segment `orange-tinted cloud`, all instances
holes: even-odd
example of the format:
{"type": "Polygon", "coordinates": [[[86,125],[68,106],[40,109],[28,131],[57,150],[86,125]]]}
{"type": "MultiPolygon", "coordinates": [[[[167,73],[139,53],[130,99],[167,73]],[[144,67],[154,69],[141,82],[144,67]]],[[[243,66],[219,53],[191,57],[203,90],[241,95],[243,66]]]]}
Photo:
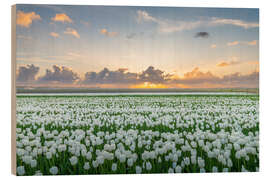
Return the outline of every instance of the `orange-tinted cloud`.
{"type": "Polygon", "coordinates": [[[217,46],[216,44],[213,44],[209,47],[214,48],[218,47],[217,46]]]}
{"type": "Polygon", "coordinates": [[[35,19],[36,20],[41,20],[41,19],[40,15],[39,15],[34,12],[32,12],[26,13],[22,11],[18,11],[17,13],[16,24],[24,27],[29,27],[35,19]]]}
{"type": "Polygon", "coordinates": [[[60,36],[58,35],[60,34],[53,32],[50,33],[51,36],[56,38],[60,36]]]}
{"type": "Polygon", "coordinates": [[[203,79],[214,78],[215,76],[209,71],[205,73],[200,71],[198,67],[195,68],[190,72],[185,73],[184,75],[184,79],[203,79]]]}
{"type": "Polygon", "coordinates": [[[241,44],[244,45],[248,45],[253,46],[257,45],[257,40],[252,40],[254,41],[238,41],[228,42],[227,45],[229,46],[233,46],[241,44]]]}
{"type": "Polygon", "coordinates": [[[239,41],[234,41],[232,42],[228,42],[227,45],[230,46],[234,46],[239,44],[239,41]]]}
{"type": "Polygon", "coordinates": [[[110,32],[106,29],[102,29],[101,28],[100,33],[106,36],[111,37],[117,36],[118,33],[116,32],[110,32]]]}
{"type": "Polygon", "coordinates": [[[128,71],[128,68],[120,68],[117,70],[123,72],[128,71]]]}
{"type": "Polygon", "coordinates": [[[51,20],[58,22],[62,22],[62,23],[66,22],[71,23],[72,22],[71,18],[67,15],[63,13],[59,14],[56,14],[55,17],[51,18],[51,20]]]}
{"type": "Polygon", "coordinates": [[[252,46],[257,45],[257,40],[252,40],[254,41],[247,42],[247,44],[252,46]]]}
{"type": "Polygon", "coordinates": [[[65,32],[63,33],[71,35],[77,38],[80,38],[80,36],[76,30],[71,28],[67,28],[65,32]]]}
{"type": "Polygon", "coordinates": [[[215,75],[209,71],[208,72],[204,72],[200,71],[198,67],[196,68],[195,68],[190,72],[185,73],[183,77],[181,78],[170,81],[171,84],[175,84],[177,83],[187,85],[189,85],[193,87],[208,87],[203,85],[207,85],[210,87],[258,87],[259,85],[259,71],[255,71],[249,74],[242,74],[237,72],[232,74],[224,75],[223,77],[219,77],[215,75]]]}
{"type": "Polygon", "coordinates": [[[239,62],[237,57],[232,57],[231,59],[233,60],[229,61],[222,61],[217,64],[218,67],[224,67],[234,65],[241,63],[239,62]]]}
{"type": "Polygon", "coordinates": [[[229,63],[225,62],[221,62],[217,64],[218,67],[222,67],[229,66],[229,63]]]}
{"type": "Polygon", "coordinates": [[[253,61],[249,61],[248,63],[254,65],[259,65],[259,61],[257,60],[253,61]]]}

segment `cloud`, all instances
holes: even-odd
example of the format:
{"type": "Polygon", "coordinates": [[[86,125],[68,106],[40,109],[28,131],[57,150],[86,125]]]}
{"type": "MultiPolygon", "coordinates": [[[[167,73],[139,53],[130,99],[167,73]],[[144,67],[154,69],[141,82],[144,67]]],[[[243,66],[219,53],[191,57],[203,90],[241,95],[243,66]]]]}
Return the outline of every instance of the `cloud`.
{"type": "Polygon", "coordinates": [[[128,39],[132,39],[136,37],[138,35],[135,33],[131,33],[127,35],[126,38],[128,39]]]}
{"type": "Polygon", "coordinates": [[[38,78],[38,82],[41,83],[60,83],[69,84],[73,83],[77,80],[79,80],[79,76],[69,68],[64,66],[60,66],[54,65],[53,68],[53,70],[47,69],[45,75],[38,78]]]}
{"type": "Polygon", "coordinates": [[[167,33],[180,32],[182,31],[194,29],[199,27],[202,26],[203,22],[201,21],[189,22],[181,21],[177,22],[169,21],[165,21],[163,22],[159,22],[159,31],[163,33],[167,33]]]}
{"type": "Polygon", "coordinates": [[[151,15],[147,12],[146,11],[138,10],[136,19],[139,24],[145,22],[149,22],[156,23],[158,26],[158,31],[162,33],[168,33],[179,32],[181,31],[194,29],[199,27],[220,26],[227,25],[231,25],[241,27],[246,29],[259,27],[259,23],[250,22],[246,22],[241,20],[235,19],[229,19],[215,18],[217,17],[211,18],[202,18],[198,20],[190,21],[185,21],[165,19],[155,17],[151,15]]]}
{"type": "Polygon", "coordinates": [[[158,69],[156,69],[152,66],[149,66],[148,68],[140,73],[137,73],[127,72],[128,69],[124,68],[119,68],[119,69],[115,71],[111,71],[107,68],[104,68],[102,71],[98,72],[89,72],[85,73],[85,78],[84,76],[83,84],[108,84],[112,83],[123,84],[134,84],[146,82],[153,83],[166,83],[168,79],[172,76],[169,74],[164,74],[164,72],[158,69]]]}
{"type": "Polygon", "coordinates": [[[69,57],[80,58],[85,58],[85,55],[79,53],[73,52],[69,52],[65,55],[69,57]]]}
{"type": "Polygon", "coordinates": [[[246,42],[248,46],[249,45],[252,46],[257,45],[257,40],[252,40],[254,41],[246,42]]]}
{"type": "Polygon", "coordinates": [[[67,28],[65,32],[64,33],[64,34],[68,34],[73,36],[77,38],[80,38],[80,36],[76,30],[71,28],[67,28]]]}
{"type": "Polygon", "coordinates": [[[227,62],[223,61],[217,64],[218,67],[224,67],[238,64],[240,63],[238,62],[231,61],[227,62]]]}
{"type": "Polygon", "coordinates": [[[126,39],[131,40],[131,39],[135,39],[143,36],[144,34],[144,32],[141,32],[137,33],[130,33],[126,35],[126,39]]]}
{"type": "Polygon", "coordinates": [[[32,40],[32,37],[28,36],[20,35],[15,36],[17,37],[17,39],[30,40],[32,40]]]}
{"type": "Polygon", "coordinates": [[[116,71],[111,71],[107,68],[105,68],[99,72],[89,72],[85,73],[84,80],[81,82],[84,84],[109,84],[113,83],[120,84],[125,84],[136,83],[137,81],[138,76],[137,73],[124,72],[127,70],[121,68],[116,71]]]}
{"type": "Polygon", "coordinates": [[[260,72],[256,71],[249,74],[243,75],[237,72],[229,75],[225,75],[221,80],[223,83],[224,84],[231,84],[240,86],[242,85],[246,86],[250,86],[259,87],[259,73],[260,72]]]}
{"type": "Polygon", "coordinates": [[[210,22],[210,24],[215,25],[232,25],[244,28],[246,29],[251,28],[255,28],[259,27],[259,24],[258,23],[250,22],[246,22],[241,20],[235,19],[231,19],[219,18],[213,17],[210,22]]]}
{"type": "Polygon", "coordinates": [[[249,61],[248,63],[252,65],[259,65],[259,61],[257,60],[253,61],[249,61]]]}
{"type": "Polygon", "coordinates": [[[227,44],[228,46],[232,46],[239,45],[239,44],[253,46],[257,45],[257,40],[252,40],[254,41],[238,41],[228,42],[227,44]]]}
{"type": "Polygon", "coordinates": [[[172,76],[169,74],[164,74],[164,72],[158,69],[156,69],[152,66],[149,66],[148,68],[139,75],[139,80],[143,82],[160,83],[164,83],[172,76]]]}
{"type": "Polygon", "coordinates": [[[218,67],[222,67],[229,66],[229,63],[227,62],[221,61],[223,62],[218,63],[217,65],[218,67]]]}
{"type": "Polygon", "coordinates": [[[234,41],[233,42],[229,42],[228,41],[227,46],[234,46],[239,44],[239,41],[234,41]]]}
{"type": "Polygon", "coordinates": [[[213,48],[213,49],[217,47],[217,45],[215,44],[213,44],[209,47],[213,48]]]}
{"type": "Polygon", "coordinates": [[[89,27],[91,24],[90,22],[81,20],[80,22],[84,25],[89,27]]]}
{"type": "Polygon", "coordinates": [[[39,15],[34,12],[32,12],[26,13],[22,11],[18,11],[17,14],[16,20],[16,24],[21,26],[23,27],[27,27],[27,28],[31,25],[33,21],[37,20],[41,20],[41,19],[40,15],[39,15]]]}
{"type": "Polygon", "coordinates": [[[231,57],[232,60],[230,61],[222,61],[217,64],[218,67],[223,67],[235,65],[240,64],[240,63],[237,57],[231,57]]]}
{"type": "Polygon", "coordinates": [[[51,18],[52,21],[66,23],[64,22],[72,23],[72,21],[70,17],[64,13],[60,13],[62,14],[56,14],[55,17],[51,18]]]}
{"type": "Polygon", "coordinates": [[[199,32],[195,34],[195,38],[208,38],[210,36],[208,32],[199,32]]]}
{"type": "Polygon", "coordinates": [[[51,36],[56,38],[60,36],[58,35],[60,34],[53,32],[50,33],[51,36]]]}
{"type": "Polygon", "coordinates": [[[31,65],[21,66],[19,68],[17,72],[18,72],[16,80],[19,82],[31,82],[35,81],[35,77],[39,71],[40,68],[32,64],[31,65]]]}
{"type": "Polygon", "coordinates": [[[146,12],[147,11],[138,10],[137,13],[137,21],[140,23],[144,21],[148,21],[157,22],[157,23],[161,20],[156,19],[158,18],[153,17],[146,12]]]}
{"type": "Polygon", "coordinates": [[[101,28],[100,33],[106,36],[111,37],[117,36],[118,33],[116,32],[110,32],[106,29],[102,29],[101,28]]]}
{"type": "Polygon", "coordinates": [[[190,72],[185,73],[183,78],[181,78],[178,80],[175,81],[180,81],[182,83],[190,84],[206,82],[211,82],[209,83],[213,82],[218,81],[219,78],[212,74],[210,71],[206,72],[201,72],[197,66],[196,68],[195,68],[190,72]]]}
{"type": "Polygon", "coordinates": [[[166,33],[170,33],[180,31],[193,29],[198,27],[202,25],[204,23],[201,21],[188,22],[186,21],[174,21],[166,19],[162,19],[156,18],[152,16],[147,12],[146,11],[138,10],[137,13],[137,21],[138,23],[147,22],[153,22],[157,24],[158,24],[158,28],[159,32],[166,33]]]}
{"type": "Polygon", "coordinates": [[[206,83],[209,84],[216,85],[220,85],[220,87],[259,87],[259,72],[257,71],[247,74],[242,74],[237,72],[235,73],[226,75],[222,77],[219,77],[215,75],[209,71],[208,72],[204,72],[200,71],[198,67],[196,67],[190,72],[185,73],[183,78],[175,79],[170,82],[172,83],[178,83],[186,85],[194,85],[192,86],[198,85],[202,85],[206,83]]]}

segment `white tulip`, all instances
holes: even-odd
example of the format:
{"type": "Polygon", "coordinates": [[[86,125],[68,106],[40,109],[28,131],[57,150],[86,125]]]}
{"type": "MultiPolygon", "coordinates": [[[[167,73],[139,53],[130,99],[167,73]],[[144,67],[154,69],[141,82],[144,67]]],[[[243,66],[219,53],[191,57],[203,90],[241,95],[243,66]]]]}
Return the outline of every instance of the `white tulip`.
{"type": "Polygon", "coordinates": [[[89,162],[85,162],[84,166],[82,167],[86,170],[89,170],[90,168],[89,162]]]}
{"type": "Polygon", "coordinates": [[[152,168],[152,164],[150,162],[146,162],[146,170],[150,171],[152,168]]]}
{"type": "Polygon", "coordinates": [[[178,166],[178,164],[175,168],[175,172],[177,173],[181,173],[182,171],[182,170],[181,166],[178,166]]]}
{"type": "Polygon", "coordinates": [[[50,151],[46,153],[46,157],[47,159],[51,159],[52,157],[52,153],[50,151]]]}
{"type": "Polygon", "coordinates": [[[168,173],[174,173],[174,169],[173,168],[169,168],[168,171],[168,173]]]}
{"type": "Polygon", "coordinates": [[[205,173],[206,172],[204,168],[200,168],[200,173],[205,173]]]}
{"type": "Polygon", "coordinates": [[[113,163],[111,169],[113,170],[111,171],[116,171],[117,169],[117,164],[115,163],[113,163]]]}
{"type": "Polygon", "coordinates": [[[216,172],[214,173],[218,172],[218,168],[215,166],[212,167],[212,172],[216,172]]]}
{"type": "Polygon", "coordinates": [[[49,169],[51,170],[49,170],[52,175],[56,175],[58,172],[58,168],[55,166],[54,166],[49,169]]]}
{"type": "Polygon", "coordinates": [[[142,172],[142,168],[140,166],[136,166],[136,174],[141,174],[142,172]]]}
{"type": "Polygon", "coordinates": [[[127,164],[130,168],[133,164],[133,159],[128,159],[127,162],[127,164]]]}
{"type": "Polygon", "coordinates": [[[25,170],[24,166],[20,166],[16,168],[16,171],[18,175],[24,175],[25,174],[25,170]]]}
{"type": "Polygon", "coordinates": [[[73,164],[73,166],[76,165],[78,162],[78,158],[76,156],[72,156],[69,160],[72,166],[73,164]]]}
{"type": "Polygon", "coordinates": [[[43,175],[40,171],[36,171],[34,175],[37,176],[42,176],[43,175]]]}
{"type": "Polygon", "coordinates": [[[34,158],[33,161],[32,159],[30,164],[32,168],[35,168],[37,166],[37,162],[34,158]]]}

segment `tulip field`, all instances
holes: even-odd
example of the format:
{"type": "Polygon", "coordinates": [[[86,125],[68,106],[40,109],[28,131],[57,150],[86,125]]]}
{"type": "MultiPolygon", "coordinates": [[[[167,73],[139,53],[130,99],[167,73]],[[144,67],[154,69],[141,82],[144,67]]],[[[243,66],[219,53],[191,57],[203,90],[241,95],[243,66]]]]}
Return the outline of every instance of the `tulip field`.
{"type": "Polygon", "coordinates": [[[205,95],[121,95],[87,96],[72,95],[68,96],[61,95],[49,96],[42,95],[32,96],[23,95],[16,97],[16,147],[17,175],[64,175],[87,174],[113,174],[180,173],[229,172],[254,172],[259,171],[259,95],[205,95]]]}

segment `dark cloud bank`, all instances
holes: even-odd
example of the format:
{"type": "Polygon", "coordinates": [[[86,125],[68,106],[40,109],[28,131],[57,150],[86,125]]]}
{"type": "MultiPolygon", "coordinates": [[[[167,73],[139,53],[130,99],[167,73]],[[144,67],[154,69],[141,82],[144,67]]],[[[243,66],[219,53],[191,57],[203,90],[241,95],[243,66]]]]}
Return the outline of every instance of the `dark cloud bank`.
{"type": "Polygon", "coordinates": [[[47,69],[46,72],[47,73],[43,76],[39,77],[37,81],[41,83],[59,82],[61,83],[68,84],[74,83],[75,81],[79,79],[79,76],[74,72],[70,69],[66,67],[63,66],[61,67],[54,65],[52,70],[47,69]]]}
{"type": "Polygon", "coordinates": [[[39,67],[36,66],[32,64],[31,65],[21,66],[18,68],[17,75],[17,79],[16,77],[17,82],[30,82],[35,81],[35,77],[39,71],[39,67]]]}
{"type": "Polygon", "coordinates": [[[207,38],[211,35],[207,32],[199,32],[195,34],[195,38],[207,38]]]}
{"type": "Polygon", "coordinates": [[[85,75],[84,80],[82,80],[83,85],[84,84],[132,84],[137,83],[148,82],[161,84],[162,83],[166,83],[170,75],[168,74],[164,74],[164,72],[151,66],[149,66],[146,70],[141,73],[135,73],[127,72],[127,69],[121,68],[123,69],[119,69],[116,71],[111,71],[105,67],[102,71],[98,72],[87,72],[85,75]]]}
{"type": "Polygon", "coordinates": [[[38,74],[40,68],[32,64],[33,65],[21,66],[19,67],[17,73],[17,82],[22,83],[48,84],[52,83],[69,84],[97,85],[100,84],[118,84],[127,85],[138,84],[146,82],[158,84],[176,85],[179,84],[190,85],[211,84],[222,85],[225,87],[258,87],[259,83],[259,72],[255,72],[248,74],[244,75],[239,73],[235,73],[219,77],[211,73],[210,71],[206,72],[201,72],[198,67],[194,69],[190,72],[185,73],[182,78],[173,78],[173,74],[167,74],[163,71],[159,69],[156,69],[152,66],[150,66],[145,70],[139,73],[128,72],[128,69],[124,68],[121,68],[115,71],[112,71],[106,68],[98,72],[91,71],[85,73],[83,78],[80,78],[78,74],[71,69],[63,66],[54,65],[51,70],[47,68],[45,75],[38,77],[35,76],[38,74]]]}

